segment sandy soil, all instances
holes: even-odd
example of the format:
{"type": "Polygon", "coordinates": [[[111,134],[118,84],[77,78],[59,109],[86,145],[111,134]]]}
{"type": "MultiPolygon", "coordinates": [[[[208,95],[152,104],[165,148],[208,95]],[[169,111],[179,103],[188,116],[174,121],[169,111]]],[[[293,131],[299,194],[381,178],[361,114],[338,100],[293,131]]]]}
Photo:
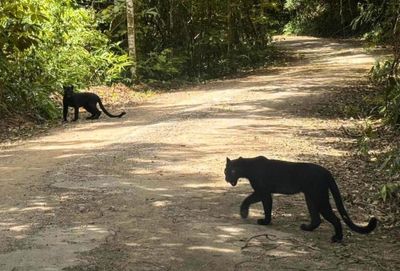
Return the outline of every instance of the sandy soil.
{"type": "MultiPolygon", "coordinates": [[[[340,128],[346,121],[333,118],[322,118],[311,109],[322,101],[328,92],[359,83],[374,62],[374,58],[366,53],[357,43],[301,37],[281,38],[277,44],[293,52],[300,60],[240,78],[209,83],[198,87],[159,95],[138,106],[127,108],[128,116],[116,120],[103,117],[98,121],[81,121],[52,131],[47,135],[0,150],[0,270],[14,271],[57,270],[309,270],[395,270],[400,268],[398,232],[388,231],[381,227],[369,235],[361,235],[351,232],[345,226],[345,241],[341,244],[330,244],[333,228],[325,222],[313,233],[300,231],[299,225],[308,220],[307,210],[302,196],[275,196],[273,211],[273,225],[260,227],[255,220],[262,215],[261,205],[254,205],[247,220],[239,218],[239,204],[251,190],[247,181],[241,181],[237,187],[230,187],[224,180],[223,171],[226,157],[234,158],[261,155],[280,159],[322,162],[332,170],[335,175],[345,169],[347,150],[338,146],[340,128]],[[344,167],[332,169],[330,161],[343,162],[344,167]]],[[[349,211],[355,221],[366,222],[371,212],[367,204],[347,204],[349,211]]],[[[346,191],[346,180],[337,179],[342,191],[346,191]]],[[[366,184],[373,180],[361,180],[366,184]]]]}

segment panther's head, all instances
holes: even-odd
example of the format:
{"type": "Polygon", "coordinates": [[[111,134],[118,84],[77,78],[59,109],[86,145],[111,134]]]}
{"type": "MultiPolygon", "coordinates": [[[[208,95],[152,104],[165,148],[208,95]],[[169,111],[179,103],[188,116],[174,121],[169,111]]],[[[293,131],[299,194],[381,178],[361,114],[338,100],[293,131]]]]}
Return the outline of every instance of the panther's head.
{"type": "Polygon", "coordinates": [[[228,158],[226,158],[225,176],[225,180],[233,186],[236,186],[237,183],[239,178],[241,177],[240,174],[240,169],[236,164],[237,161],[235,160],[231,160],[228,158]]]}
{"type": "Polygon", "coordinates": [[[63,86],[64,94],[64,96],[68,97],[72,97],[73,95],[73,86],[71,85],[67,86],[63,86]]]}

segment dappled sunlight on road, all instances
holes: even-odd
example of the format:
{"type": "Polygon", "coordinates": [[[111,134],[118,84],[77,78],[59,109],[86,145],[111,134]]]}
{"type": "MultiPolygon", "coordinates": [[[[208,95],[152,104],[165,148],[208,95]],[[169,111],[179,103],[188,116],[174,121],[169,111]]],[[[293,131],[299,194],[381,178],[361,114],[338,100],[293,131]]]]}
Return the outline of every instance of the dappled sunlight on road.
{"type": "Polygon", "coordinates": [[[202,250],[211,252],[226,253],[234,253],[238,251],[231,249],[222,248],[207,246],[191,246],[187,248],[190,250],[202,250]]]}
{"type": "Polygon", "coordinates": [[[5,210],[0,210],[0,213],[20,212],[35,211],[33,210],[42,211],[48,211],[53,209],[52,207],[42,206],[31,206],[33,207],[20,208],[16,207],[12,207],[5,210]]]}

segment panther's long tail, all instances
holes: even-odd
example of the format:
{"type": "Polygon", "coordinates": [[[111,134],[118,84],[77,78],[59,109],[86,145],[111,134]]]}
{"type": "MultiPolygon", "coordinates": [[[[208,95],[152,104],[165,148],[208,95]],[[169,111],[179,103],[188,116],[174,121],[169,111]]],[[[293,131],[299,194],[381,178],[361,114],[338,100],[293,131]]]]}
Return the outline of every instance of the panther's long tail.
{"type": "Polygon", "coordinates": [[[100,99],[99,101],[99,105],[103,112],[108,116],[112,118],[121,118],[124,114],[125,116],[126,112],[123,112],[118,115],[114,115],[108,112],[105,108],[100,99]]]}
{"type": "Polygon", "coordinates": [[[368,225],[366,226],[359,226],[353,223],[353,222],[350,218],[344,206],[342,198],[338,187],[332,175],[330,173],[329,184],[329,188],[332,194],[338,210],[344,221],[349,227],[352,230],[359,233],[364,234],[370,233],[370,232],[376,228],[377,224],[377,219],[373,217],[369,221],[368,225]]]}

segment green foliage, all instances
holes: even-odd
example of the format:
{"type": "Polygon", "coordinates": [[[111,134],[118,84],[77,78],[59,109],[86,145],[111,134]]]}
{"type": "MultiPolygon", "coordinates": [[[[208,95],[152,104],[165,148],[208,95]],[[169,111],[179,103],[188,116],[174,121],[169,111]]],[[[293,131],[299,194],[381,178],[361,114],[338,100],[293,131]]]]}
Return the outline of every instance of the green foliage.
{"type": "Polygon", "coordinates": [[[30,111],[35,116],[54,118],[59,115],[59,111],[53,101],[52,95],[61,89],[62,84],[74,84],[80,87],[85,87],[93,84],[108,83],[117,79],[123,70],[129,63],[127,55],[118,51],[118,46],[109,42],[107,37],[96,29],[95,14],[93,10],[73,7],[73,1],[64,1],[64,3],[54,0],[2,0],[0,11],[0,45],[0,83],[0,108],[1,112],[30,111]]]}
{"type": "Polygon", "coordinates": [[[139,68],[139,74],[144,78],[148,78],[149,80],[162,81],[167,81],[179,76],[182,72],[182,68],[184,61],[184,57],[179,57],[173,56],[172,49],[168,48],[158,54],[155,52],[150,52],[148,58],[140,63],[139,68]]]}
{"type": "Polygon", "coordinates": [[[303,34],[323,36],[335,36],[364,35],[369,40],[375,42],[386,42],[391,41],[396,38],[395,32],[400,30],[398,29],[399,19],[400,1],[396,0],[339,0],[335,1],[329,0],[286,0],[284,7],[290,14],[290,18],[285,27],[285,32],[292,34],[303,34]]]}
{"type": "Polygon", "coordinates": [[[354,30],[350,27],[351,22],[357,14],[357,5],[359,1],[353,0],[340,0],[336,1],[322,0],[286,0],[284,7],[290,14],[290,19],[284,28],[284,32],[288,34],[299,34],[323,36],[346,36],[354,34],[354,30]]]}
{"type": "MultiPolygon", "coordinates": [[[[400,73],[399,69],[400,59],[400,1],[396,0],[387,0],[383,1],[371,0],[361,1],[359,8],[359,16],[355,18],[352,25],[353,29],[363,27],[368,29],[365,33],[364,37],[373,44],[385,43],[391,48],[393,54],[390,59],[378,63],[371,69],[370,76],[371,80],[381,89],[377,99],[380,110],[379,112],[387,124],[398,129],[400,126],[400,73]]],[[[390,181],[381,188],[380,195],[383,201],[397,202],[397,207],[399,202],[400,184],[398,180],[400,176],[400,153],[398,147],[393,146],[386,156],[382,163],[381,168],[390,181]]]]}
{"type": "Polygon", "coordinates": [[[390,183],[382,186],[379,194],[382,200],[385,202],[391,201],[392,202],[399,199],[400,197],[400,184],[398,183],[390,183]]]}
{"type": "MultiPolygon", "coordinates": [[[[267,62],[271,56],[269,44],[271,36],[280,26],[282,0],[267,0],[250,2],[243,0],[215,0],[201,1],[151,0],[149,1],[136,1],[136,22],[137,58],[139,72],[141,79],[146,81],[196,78],[211,78],[234,72],[244,68],[259,66],[267,62]]],[[[126,26],[125,1],[120,0],[114,1],[103,0],[97,2],[98,17],[101,27],[108,36],[116,41],[123,41],[121,45],[127,47],[126,38],[126,26]]]]}
{"type": "Polygon", "coordinates": [[[301,34],[310,35],[321,34],[318,28],[320,25],[324,23],[323,20],[327,12],[327,5],[318,1],[313,1],[287,0],[284,7],[292,14],[291,20],[285,25],[284,29],[284,33],[289,34],[301,34]]]}
{"type": "Polygon", "coordinates": [[[367,118],[364,123],[364,124],[359,126],[358,129],[361,133],[357,140],[358,152],[361,156],[368,158],[369,159],[371,146],[370,145],[371,139],[372,139],[377,136],[376,135],[371,122],[369,118],[367,118]]]}
{"type": "MultiPolygon", "coordinates": [[[[353,29],[362,28],[366,29],[364,38],[373,44],[386,43],[393,49],[393,56],[389,59],[378,63],[370,70],[370,77],[373,83],[380,88],[380,92],[375,99],[379,108],[379,112],[385,123],[396,128],[400,128],[400,80],[399,76],[400,50],[400,2],[397,0],[387,0],[383,1],[367,0],[359,3],[359,15],[353,20],[352,25],[353,29]]],[[[400,153],[398,147],[392,147],[392,150],[387,153],[384,159],[381,163],[381,170],[389,180],[388,184],[383,185],[379,194],[384,202],[399,202],[400,185],[398,182],[400,170],[400,153]]]]}
{"type": "Polygon", "coordinates": [[[395,149],[386,154],[384,161],[382,163],[380,170],[384,170],[391,178],[396,178],[400,177],[400,151],[399,149],[395,149]]]}
{"type": "Polygon", "coordinates": [[[394,126],[398,126],[400,123],[400,81],[398,69],[394,70],[394,60],[387,60],[382,62],[378,62],[370,71],[370,77],[373,83],[374,83],[381,88],[379,103],[380,111],[379,111],[381,115],[387,123],[394,126]]]}
{"type": "Polygon", "coordinates": [[[353,19],[352,25],[353,29],[359,28],[365,26],[370,30],[365,33],[365,37],[369,40],[375,43],[382,42],[387,42],[392,43],[398,38],[399,30],[398,28],[400,23],[399,18],[400,2],[397,0],[387,0],[383,1],[379,0],[366,0],[364,1],[360,1],[358,6],[359,10],[359,16],[353,19]]]}
{"type": "Polygon", "coordinates": [[[46,16],[37,4],[26,1],[18,1],[2,0],[0,7],[0,30],[1,28],[0,42],[2,51],[7,52],[13,52],[16,50],[23,50],[28,48],[33,45],[38,43],[39,39],[38,34],[40,28],[40,24],[47,20],[46,16]]]}
{"type": "Polygon", "coordinates": [[[387,43],[393,50],[393,56],[388,60],[376,64],[372,69],[370,73],[370,77],[374,83],[382,88],[381,99],[382,100],[380,112],[388,124],[395,126],[399,126],[400,122],[400,72],[399,68],[400,60],[400,2],[396,0],[387,0],[384,5],[375,1],[368,0],[364,5],[360,6],[360,16],[354,20],[354,27],[367,24],[371,25],[371,31],[367,32],[365,36],[371,43],[387,43]]]}

